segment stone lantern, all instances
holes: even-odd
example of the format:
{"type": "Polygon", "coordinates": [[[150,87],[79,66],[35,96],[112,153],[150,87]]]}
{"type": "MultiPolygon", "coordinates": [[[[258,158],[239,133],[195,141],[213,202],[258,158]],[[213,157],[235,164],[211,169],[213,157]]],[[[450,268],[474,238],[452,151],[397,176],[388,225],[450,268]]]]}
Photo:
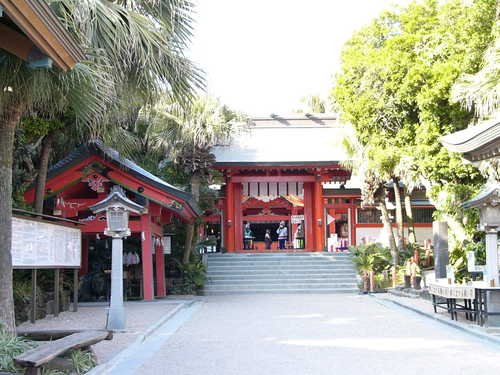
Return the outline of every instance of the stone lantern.
{"type": "Polygon", "coordinates": [[[123,238],[129,236],[131,232],[128,226],[129,216],[130,212],[141,215],[147,212],[146,208],[128,199],[125,194],[122,188],[118,186],[113,186],[110,193],[105,199],[89,208],[96,214],[106,211],[107,225],[104,232],[105,235],[112,237],[112,258],[111,281],[111,291],[110,306],[107,321],[107,329],[116,330],[125,328],[125,313],[123,303],[123,238]]]}
{"type": "Polygon", "coordinates": [[[486,272],[484,280],[491,286],[495,287],[500,286],[499,282],[498,261],[498,232],[500,228],[500,183],[496,182],[491,182],[483,186],[478,195],[463,204],[463,208],[478,208],[480,211],[480,230],[486,232],[486,272]]]}

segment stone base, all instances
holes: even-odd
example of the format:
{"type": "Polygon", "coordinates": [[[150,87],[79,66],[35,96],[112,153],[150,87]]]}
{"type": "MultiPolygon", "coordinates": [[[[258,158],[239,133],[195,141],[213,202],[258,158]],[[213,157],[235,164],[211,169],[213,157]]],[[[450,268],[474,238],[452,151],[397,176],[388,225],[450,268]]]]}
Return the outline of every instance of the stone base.
{"type": "MultiPolygon", "coordinates": [[[[489,313],[496,312],[500,313],[500,290],[494,290],[492,291],[487,291],[487,308],[489,313]]],[[[486,326],[489,330],[489,328],[500,328],[500,315],[489,315],[487,318],[486,326]]]]}

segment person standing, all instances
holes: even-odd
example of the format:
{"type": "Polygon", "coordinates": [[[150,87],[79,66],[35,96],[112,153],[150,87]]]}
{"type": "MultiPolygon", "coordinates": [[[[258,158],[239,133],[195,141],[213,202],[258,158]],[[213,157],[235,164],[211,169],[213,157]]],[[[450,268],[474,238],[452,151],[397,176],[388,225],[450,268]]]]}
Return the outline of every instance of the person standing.
{"type": "Polygon", "coordinates": [[[270,250],[272,245],[272,242],[271,233],[270,229],[266,229],[265,238],[265,248],[266,250],[270,250]]]}
{"type": "Polygon", "coordinates": [[[253,235],[251,230],[250,223],[248,223],[245,225],[244,236],[244,249],[247,250],[251,249],[252,247],[252,245],[253,235]]]}
{"type": "Polygon", "coordinates": [[[285,245],[288,238],[288,230],[286,226],[284,221],[281,221],[280,224],[279,228],[277,230],[279,246],[279,249],[285,249],[285,245]]]}
{"type": "Polygon", "coordinates": [[[301,249],[305,248],[304,247],[304,233],[302,225],[302,223],[299,223],[297,227],[297,229],[295,233],[296,248],[301,249]]]}

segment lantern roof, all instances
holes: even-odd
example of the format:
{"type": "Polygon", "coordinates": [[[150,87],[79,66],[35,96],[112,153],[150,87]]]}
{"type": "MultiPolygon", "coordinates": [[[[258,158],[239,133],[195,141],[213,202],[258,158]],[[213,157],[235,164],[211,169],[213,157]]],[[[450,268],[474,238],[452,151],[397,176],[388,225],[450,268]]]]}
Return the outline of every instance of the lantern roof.
{"type": "Polygon", "coordinates": [[[493,119],[486,121],[474,126],[470,126],[465,129],[439,138],[440,141],[449,151],[461,153],[463,158],[472,162],[484,160],[500,156],[500,114],[493,119]]]}
{"type": "Polygon", "coordinates": [[[484,185],[476,196],[462,204],[462,208],[478,208],[486,206],[495,206],[500,205],[500,183],[496,182],[492,182],[484,185]]]}
{"type": "Polygon", "coordinates": [[[94,205],[88,208],[95,213],[99,213],[103,211],[107,210],[108,207],[113,206],[120,205],[125,207],[131,212],[138,214],[143,214],[147,212],[146,208],[134,202],[127,198],[123,189],[119,186],[116,185],[112,187],[110,194],[106,198],[94,205]]]}

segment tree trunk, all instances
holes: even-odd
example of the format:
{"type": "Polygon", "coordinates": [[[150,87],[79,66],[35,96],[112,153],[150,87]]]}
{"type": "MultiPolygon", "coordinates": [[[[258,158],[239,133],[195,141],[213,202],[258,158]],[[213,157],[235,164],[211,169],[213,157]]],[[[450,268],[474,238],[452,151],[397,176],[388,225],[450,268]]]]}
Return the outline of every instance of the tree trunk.
{"type": "Polygon", "coordinates": [[[3,115],[0,119],[0,323],[6,331],[15,332],[15,324],[13,294],[12,269],[11,244],[12,234],[12,169],[13,157],[14,137],[15,129],[19,122],[22,115],[23,107],[22,103],[15,103],[7,106],[4,110],[3,115]]]}
{"type": "Polygon", "coordinates": [[[392,257],[393,265],[398,265],[399,261],[399,255],[395,240],[395,239],[387,208],[384,201],[379,204],[380,209],[382,214],[382,220],[384,228],[388,236],[389,245],[391,252],[392,257]]]}
{"type": "Polygon", "coordinates": [[[370,271],[369,273],[370,285],[370,292],[373,292],[375,289],[375,275],[374,271],[370,271]]]}
{"type": "Polygon", "coordinates": [[[365,292],[369,292],[369,276],[367,271],[364,271],[363,274],[363,284],[365,292]]]}
{"type": "MultiPolygon", "coordinates": [[[[185,247],[183,255],[182,263],[185,264],[189,263],[190,255],[192,250],[193,242],[195,237],[196,223],[188,223],[187,226],[186,234],[185,247]]],[[[191,192],[195,201],[198,203],[200,196],[200,191],[201,179],[198,173],[194,173],[191,177],[191,192]]]]}
{"type": "Polygon", "coordinates": [[[52,148],[53,137],[53,133],[48,133],[44,138],[42,144],[41,152],[38,169],[38,173],[36,181],[36,185],[35,206],[35,212],[43,214],[43,210],[45,191],[49,159],[52,148]]]}
{"type": "Polygon", "coordinates": [[[393,180],[393,187],[395,199],[396,211],[397,235],[397,246],[400,250],[404,244],[404,233],[403,214],[402,205],[401,194],[399,186],[399,181],[396,177],[393,180]]]}
{"type": "Polygon", "coordinates": [[[415,244],[417,242],[416,238],[416,234],[414,224],[413,213],[411,205],[411,194],[405,187],[404,192],[404,196],[405,210],[408,222],[408,237],[409,243],[415,244]]]}

